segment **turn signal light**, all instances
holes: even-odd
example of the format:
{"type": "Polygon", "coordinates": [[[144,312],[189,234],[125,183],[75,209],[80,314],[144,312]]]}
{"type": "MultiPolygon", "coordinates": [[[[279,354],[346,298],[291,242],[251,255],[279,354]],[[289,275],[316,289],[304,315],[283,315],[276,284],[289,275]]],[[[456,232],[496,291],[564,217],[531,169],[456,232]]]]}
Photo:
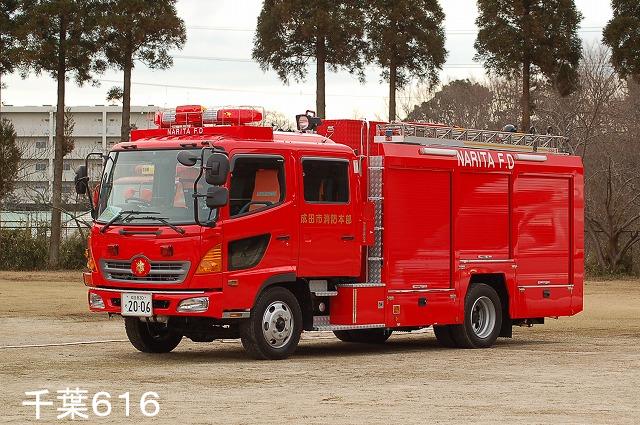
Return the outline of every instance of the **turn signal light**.
{"type": "Polygon", "coordinates": [[[87,261],[86,265],[89,271],[92,272],[96,272],[97,270],[95,262],[90,248],[86,248],[88,249],[85,249],[85,256],[87,261]]]}
{"type": "Polygon", "coordinates": [[[197,269],[196,274],[203,274],[216,272],[220,272],[222,269],[222,247],[220,243],[212,248],[203,256],[197,269]]]}

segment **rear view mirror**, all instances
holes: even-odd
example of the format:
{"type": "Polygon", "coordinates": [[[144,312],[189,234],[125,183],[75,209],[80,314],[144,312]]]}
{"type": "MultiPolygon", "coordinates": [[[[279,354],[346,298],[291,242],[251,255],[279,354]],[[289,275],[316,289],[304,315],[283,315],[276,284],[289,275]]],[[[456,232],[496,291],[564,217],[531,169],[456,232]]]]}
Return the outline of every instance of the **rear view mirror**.
{"type": "Polygon", "coordinates": [[[214,186],[208,188],[206,196],[206,204],[208,208],[213,209],[221,207],[227,204],[229,199],[229,193],[227,189],[223,187],[218,186],[214,186]]]}
{"type": "Polygon", "coordinates": [[[200,156],[197,154],[191,151],[183,150],[185,151],[180,151],[177,156],[177,161],[184,166],[189,167],[191,167],[195,165],[200,156]]]}
{"type": "Polygon", "coordinates": [[[88,182],[88,173],[86,165],[82,165],[76,170],[76,174],[74,179],[75,189],[77,194],[82,195],[87,194],[88,182]]]}
{"type": "Polygon", "coordinates": [[[230,167],[229,160],[227,156],[221,153],[214,153],[206,160],[205,175],[205,179],[208,184],[216,186],[222,185],[226,182],[230,167]]]}

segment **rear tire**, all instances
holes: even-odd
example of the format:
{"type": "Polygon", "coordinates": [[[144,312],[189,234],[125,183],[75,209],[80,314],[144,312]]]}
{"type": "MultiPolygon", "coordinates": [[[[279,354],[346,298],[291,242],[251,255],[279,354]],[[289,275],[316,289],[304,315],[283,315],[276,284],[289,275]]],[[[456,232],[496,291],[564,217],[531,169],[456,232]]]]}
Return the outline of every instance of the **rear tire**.
{"type": "Polygon", "coordinates": [[[502,309],[499,296],[493,288],[485,284],[475,284],[469,288],[465,300],[464,323],[460,325],[451,325],[451,334],[457,346],[461,348],[487,348],[492,346],[498,337],[502,326],[502,309]]]}
{"type": "Polygon", "coordinates": [[[302,312],[296,297],[287,289],[280,287],[273,287],[265,290],[258,298],[254,307],[251,311],[251,317],[243,322],[240,326],[241,341],[245,350],[251,357],[261,360],[276,360],[288,358],[297,348],[302,330],[302,312]]]}
{"type": "Polygon", "coordinates": [[[387,329],[354,329],[356,330],[334,331],[335,336],[342,341],[347,342],[377,344],[383,344],[391,335],[393,330],[387,329]]]}
{"type": "Polygon", "coordinates": [[[436,338],[438,342],[442,347],[449,348],[456,348],[457,345],[452,335],[452,330],[450,325],[444,325],[440,326],[434,325],[433,328],[436,338]]]}
{"type": "Polygon", "coordinates": [[[146,353],[167,353],[172,351],[181,342],[183,335],[175,331],[171,328],[169,323],[166,324],[143,321],[136,317],[125,317],[125,329],[129,340],[134,347],[140,351],[146,353]]]}

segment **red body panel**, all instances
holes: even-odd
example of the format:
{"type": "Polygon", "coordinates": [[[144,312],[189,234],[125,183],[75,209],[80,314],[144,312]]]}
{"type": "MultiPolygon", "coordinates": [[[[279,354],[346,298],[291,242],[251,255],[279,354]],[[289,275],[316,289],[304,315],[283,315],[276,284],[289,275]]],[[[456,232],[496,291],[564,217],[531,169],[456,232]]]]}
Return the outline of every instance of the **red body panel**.
{"type": "Polygon", "coordinates": [[[347,325],[380,324],[385,323],[385,309],[384,309],[386,293],[385,287],[381,286],[377,287],[347,287],[338,287],[338,296],[331,303],[330,318],[331,324],[338,325],[347,325]]]}
{"type": "Polygon", "coordinates": [[[316,134],[274,133],[268,128],[243,126],[167,128],[132,132],[132,141],[114,149],[167,149],[187,145],[202,147],[214,145],[225,150],[232,160],[238,155],[275,155],[283,158],[285,170],[284,200],[269,209],[231,218],[228,205],[220,209],[216,227],[185,226],[184,236],[164,226],[146,226],[160,235],[120,235],[120,231],[134,226],[113,225],[104,234],[99,231],[101,224],[96,223],[91,233],[91,251],[98,268],[87,282],[106,302],[105,308],[92,310],[119,314],[120,308],[113,300],[119,297],[118,290],[142,289],[154,292],[153,300],[169,302],[154,312],[159,315],[190,315],[223,318],[225,312],[250,311],[262,287],[290,281],[303,286],[312,278],[341,283],[366,282],[366,247],[372,244],[373,208],[367,197],[367,157],[358,158],[355,153],[383,156],[383,286],[358,287],[338,286],[338,294],[330,299],[330,322],[336,325],[384,324],[390,328],[462,323],[465,293],[471,281],[482,281],[483,276],[498,276],[504,283],[511,319],[523,319],[577,314],[583,307],[583,173],[580,157],[552,154],[532,160],[513,152],[446,147],[456,155],[421,154],[419,145],[372,142],[376,124],[352,120],[325,121],[316,134]],[[348,160],[349,164],[349,203],[306,203],[304,199],[302,160],[309,157],[348,160]],[[188,272],[180,283],[141,283],[108,279],[103,266],[107,261],[126,262],[141,254],[152,262],[188,262],[188,272]],[[229,245],[235,241],[263,234],[270,235],[264,254],[256,265],[242,270],[229,270],[229,245]],[[206,313],[176,313],[178,301],[195,296],[187,291],[204,291],[211,301],[206,313]],[[222,273],[195,274],[202,256],[220,243],[222,247],[222,273]],[[162,255],[162,247],[172,245],[173,256],[162,255]]]}

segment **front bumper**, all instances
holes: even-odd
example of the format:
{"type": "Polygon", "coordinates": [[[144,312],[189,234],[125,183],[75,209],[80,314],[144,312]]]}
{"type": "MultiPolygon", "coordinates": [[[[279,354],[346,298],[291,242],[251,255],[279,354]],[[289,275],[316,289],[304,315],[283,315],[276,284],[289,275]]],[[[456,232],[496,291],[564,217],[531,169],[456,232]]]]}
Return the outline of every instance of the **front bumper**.
{"type": "Polygon", "coordinates": [[[219,291],[195,290],[162,290],[122,289],[90,287],[88,293],[88,298],[91,299],[91,294],[97,295],[103,300],[104,308],[99,308],[93,307],[89,303],[89,308],[92,312],[96,312],[117,314],[121,314],[121,296],[122,292],[152,294],[153,310],[153,315],[158,316],[188,316],[218,318],[219,319],[223,318],[222,301],[223,292],[219,291]],[[181,301],[197,297],[207,297],[209,300],[209,306],[207,311],[201,312],[182,312],[177,310],[181,301]]]}

